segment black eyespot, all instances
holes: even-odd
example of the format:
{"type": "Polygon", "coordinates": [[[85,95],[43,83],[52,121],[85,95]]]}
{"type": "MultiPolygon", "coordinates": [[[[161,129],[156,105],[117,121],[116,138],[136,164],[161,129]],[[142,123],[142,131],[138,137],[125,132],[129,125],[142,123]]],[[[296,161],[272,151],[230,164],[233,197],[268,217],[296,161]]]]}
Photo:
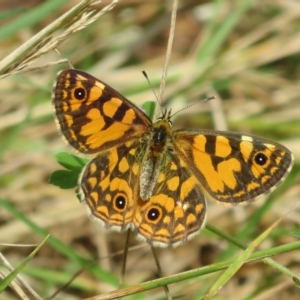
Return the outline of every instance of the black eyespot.
{"type": "Polygon", "coordinates": [[[125,208],[126,202],[125,198],[123,196],[119,196],[115,199],[115,203],[116,207],[120,210],[123,210],[125,208]]]}
{"type": "Polygon", "coordinates": [[[75,88],[74,94],[75,98],[79,100],[81,100],[85,99],[86,95],[86,93],[85,89],[81,88],[77,88],[76,90],[75,88]]]}
{"type": "Polygon", "coordinates": [[[262,153],[259,153],[255,155],[254,159],[257,164],[261,166],[265,165],[268,159],[266,155],[262,153]]]}
{"type": "Polygon", "coordinates": [[[147,216],[150,221],[154,221],[158,219],[160,216],[160,211],[156,208],[151,208],[148,212],[147,216]]]}

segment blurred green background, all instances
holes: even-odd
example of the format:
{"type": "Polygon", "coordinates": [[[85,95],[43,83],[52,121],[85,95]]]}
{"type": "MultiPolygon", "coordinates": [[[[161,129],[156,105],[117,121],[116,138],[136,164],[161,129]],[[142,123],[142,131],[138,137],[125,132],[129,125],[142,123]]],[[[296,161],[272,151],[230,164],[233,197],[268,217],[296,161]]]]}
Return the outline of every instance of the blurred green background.
{"type": "MultiPolygon", "coordinates": [[[[206,128],[237,131],[263,136],[284,144],[295,154],[295,166],[285,183],[270,196],[244,207],[227,208],[208,202],[208,223],[248,244],[299,201],[300,137],[300,55],[300,2],[296,0],[284,1],[202,1],[180,1],[174,40],[163,104],[175,112],[208,96],[217,96],[216,100],[196,105],[177,114],[173,121],[174,128],[206,128]]],[[[29,284],[44,299],[63,287],[79,269],[87,267],[69,286],[64,288],[56,299],[79,299],[100,294],[116,289],[121,267],[121,260],[126,234],[108,232],[90,222],[85,209],[79,202],[73,190],[62,190],[48,183],[53,171],[63,168],[56,162],[55,155],[62,151],[71,152],[57,132],[51,109],[51,91],[57,71],[69,66],[57,65],[18,75],[11,75],[0,80],[0,160],[0,243],[13,244],[0,246],[1,252],[13,266],[20,264],[34,248],[25,245],[39,244],[48,231],[54,239],[45,244],[21,274],[29,284]],[[91,268],[88,263],[99,258],[91,268]]],[[[155,97],[141,71],[145,69],[155,90],[158,91],[164,64],[170,21],[171,1],[124,0],[87,27],[71,36],[58,47],[61,56],[51,50],[31,66],[39,67],[62,58],[68,58],[76,68],[84,70],[107,83],[139,106],[155,97]]],[[[71,1],[26,1],[0,1],[0,58],[3,59],[45,27],[79,2],[71,1]]],[[[299,299],[300,293],[291,279],[262,263],[258,262],[242,266],[240,270],[218,294],[218,299],[299,299]]],[[[187,244],[178,248],[157,250],[165,274],[169,275],[203,266],[227,258],[235,257],[241,251],[205,229],[202,234],[187,244]]],[[[126,284],[132,285],[158,277],[150,247],[131,238],[125,280],[126,284]]],[[[298,241],[295,231],[299,230],[299,208],[295,208],[271,234],[260,248],[265,249],[298,241]]],[[[180,299],[200,299],[221,274],[214,273],[170,286],[171,294],[180,299]]],[[[278,262],[299,274],[300,258],[298,250],[274,257],[278,262]]],[[[161,288],[129,298],[144,299],[162,299],[166,296],[161,288]]],[[[1,299],[19,299],[13,289],[7,288],[1,299]]],[[[96,7],[100,10],[110,1],[105,1],[96,7]]],[[[0,271],[7,275],[7,269],[0,264],[0,271]]],[[[53,37],[64,31],[58,28],[53,37]]]]}

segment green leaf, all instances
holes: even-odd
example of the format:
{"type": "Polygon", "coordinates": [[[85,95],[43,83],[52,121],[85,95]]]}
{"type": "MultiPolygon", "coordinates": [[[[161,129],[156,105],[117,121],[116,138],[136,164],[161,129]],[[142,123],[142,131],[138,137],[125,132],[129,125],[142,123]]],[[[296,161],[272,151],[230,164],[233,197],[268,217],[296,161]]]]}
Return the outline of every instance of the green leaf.
{"type": "Polygon", "coordinates": [[[69,170],[75,170],[80,169],[80,170],[87,164],[88,160],[79,157],[65,152],[60,152],[62,153],[59,153],[55,156],[58,163],[62,166],[69,170]]]}
{"type": "Polygon", "coordinates": [[[149,101],[145,102],[142,106],[142,107],[146,112],[147,116],[152,120],[154,115],[156,104],[156,102],[152,101],[149,101]]]}
{"type": "Polygon", "coordinates": [[[71,154],[63,152],[56,154],[56,159],[58,163],[62,166],[68,170],[60,170],[54,171],[51,175],[50,179],[50,183],[61,188],[62,189],[68,189],[72,188],[77,187],[78,183],[78,179],[80,175],[82,169],[86,164],[89,161],[81,158],[71,154]]]}
{"type": "Polygon", "coordinates": [[[80,172],[71,171],[67,170],[57,170],[52,173],[49,182],[54,185],[59,187],[62,189],[68,189],[77,187],[78,183],[78,179],[80,174],[80,172]]]}

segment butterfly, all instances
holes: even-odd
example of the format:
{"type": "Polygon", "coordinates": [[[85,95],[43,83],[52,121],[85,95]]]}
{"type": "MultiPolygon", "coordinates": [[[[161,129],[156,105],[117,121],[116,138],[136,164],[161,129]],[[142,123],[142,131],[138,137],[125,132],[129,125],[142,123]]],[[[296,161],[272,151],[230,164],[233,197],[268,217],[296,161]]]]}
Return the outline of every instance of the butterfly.
{"type": "Polygon", "coordinates": [[[91,218],[101,223],[104,227],[117,231],[131,229],[141,241],[146,241],[155,247],[179,246],[197,235],[206,222],[206,197],[228,205],[233,205],[250,202],[260,195],[269,193],[285,179],[293,166],[293,155],[287,148],[280,144],[261,137],[225,131],[190,129],[172,130],[171,112],[166,109],[154,124],[144,112],[115,90],[105,83],[85,72],[73,69],[60,71],[54,85],[52,99],[54,114],[59,130],[67,143],[79,153],[93,156],[92,160],[83,169],[79,179],[79,189],[82,201],[88,208],[91,218]]]}

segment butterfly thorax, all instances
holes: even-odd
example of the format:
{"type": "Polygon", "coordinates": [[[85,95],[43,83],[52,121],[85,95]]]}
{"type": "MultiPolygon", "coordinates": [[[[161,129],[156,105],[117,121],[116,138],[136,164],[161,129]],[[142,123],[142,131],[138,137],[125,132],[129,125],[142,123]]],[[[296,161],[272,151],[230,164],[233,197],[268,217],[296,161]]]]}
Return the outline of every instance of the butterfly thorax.
{"type": "Polygon", "coordinates": [[[167,118],[162,118],[162,119],[153,124],[148,142],[148,146],[145,154],[141,171],[140,182],[140,196],[143,201],[148,200],[152,196],[153,190],[156,184],[157,184],[158,178],[161,172],[161,166],[165,164],[171,157],[172,148],[170,147],[172,138],[172,131],[170,123],[167,118]]]}

